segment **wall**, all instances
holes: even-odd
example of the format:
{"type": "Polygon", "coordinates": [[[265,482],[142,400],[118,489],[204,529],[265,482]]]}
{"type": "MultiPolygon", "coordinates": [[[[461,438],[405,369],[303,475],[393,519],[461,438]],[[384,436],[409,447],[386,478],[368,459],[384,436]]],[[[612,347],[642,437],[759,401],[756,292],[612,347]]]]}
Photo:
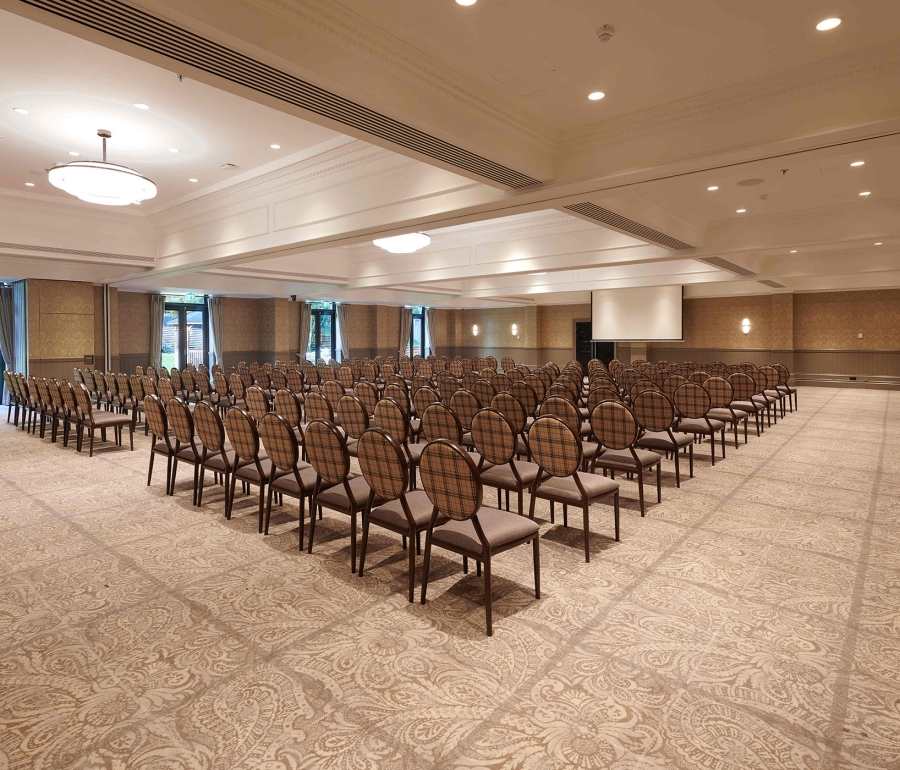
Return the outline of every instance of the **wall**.
{"type": "Polygon", "coordinates": [[[251,362],[260,360],[259,341],[259,300],[233,297],[223,297],[223,366],[235,366],[241,361],[251,362]]]}
{"type": "Polygon", "coordinates": [[[132,292],[118,291],[117,296],[118,313],[112,316],[117,320],[118,330],[116,337],[118,341],[119,367],[117,371],[128,373],[134,372],[136,366],[147,367],[150,361],[150,294],[145,292],[132,292]]]}
{"type": "Polygon", "coordinates": [[[84,282],[28,280],[28,319],[29,365],[30,373],[36,376],[71,379],[74,366],[84,367],[84,356],[95,356],[95,333],[94,324],[95,302],[93,284],[84,282]]]}
{"type": "Polygon", "coordinates": [[[376,355],[380,355],[385,357],[398,355],[399,347],[400,317],[400,307],[379,305],[376,308],[376,355]]]}
{"type": "MultiPolygon", "coordinates": [[[[349,309],[350,335],[349,344],[351,358],[373,358],[377,353],[378,340],[377,325],[377,306],[372,305],[350,304],[349,309]]],[[[398,316],[398,335],[399,333],[399,314],[398,316]]]]}

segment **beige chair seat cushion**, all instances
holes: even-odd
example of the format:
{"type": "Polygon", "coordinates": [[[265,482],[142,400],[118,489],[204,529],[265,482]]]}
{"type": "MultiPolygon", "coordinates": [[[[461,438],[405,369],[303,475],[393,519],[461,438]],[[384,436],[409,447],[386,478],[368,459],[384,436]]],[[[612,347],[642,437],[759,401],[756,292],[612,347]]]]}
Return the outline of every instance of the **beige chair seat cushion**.
{"type": "MultiPolygon", "coordinates": [[[[226,469],[225,463],[220,452],[213,455],[209,455],[204,463],[206,469],[221,473],[225,473],[226,469]]],[[[235,453],[231,448],[226,445],[225,452],[228,459],[228,465],[227,470],[230,472],[234,466],[235,460],[235,453]]],[[[242,459],[237,463],[241,467],[251,462],[251,460],[242,459]]]]}
{"type": "Polygon", "coordinates": [[[84,420],[85,425],[97,428],[105,428],[129,424],[133,421],[130,415],[113,412],[100,411],[92,410],[89,416],[84,420]]]}
{"type": "MultiPolygon", "coordinates": [[[[241,466],[233,473],[237,480],[244,481],[254,484],[259,485],[260,481],[260,477],[255,463],[251,462],[241,466]]],[[[263,473],[263,483],[267,483],[272,471],[272,462],[268,457],[260,459],[260,463],[263,473]]],[[[276,469],[275,474],[276,479],[288,473],[289,472],[276,469]]]]}
{"type": "Polygon", "coordinates": [[[675,431],[673,431],[673,436],[675,440],[674,446],[668,433],[664,431],[657,432],[653,431],[647,431],[635,444],[636,447],[648,449],[660,449],[670,451],[682,447],[691,445],[693,441],[693,436],[675,431]]]}
{"type": "Polygon", "coordinates": [[[726,423],[740,422],[749,417],[748,412],[742,410],[736,409],[732,411],[726,408],[714,408],[709,411],[708,416],[712,419],[720,420],[726,423]]]}
{"type": "Polygon", "coordinates": [[[755,401],[733,401],[731,404],[732,408],[753,414],[765,410],[766,404],[755,401]]]}
{"type": "MultiPolygon", "coordinates": [[[[495,549],[539,534],[539,525],[531,519],[514,513],[483,507],[476,514],[490,548],[495,549]]],[[[455,551],[462,551],[472,555],[483,555],[483,547],[472,520],[463,521],[452,520],[433,530],[432,541],[434,545],[446,547],[455,551]]]]}
{"type": "MultiPolygon", "coordinates": [[[[634,470],[636,466],[635,458],[628,449],[624,450],[607,450],[598,460],[598,466],[627,470],[634,470]]],[[[659,463],[662,459],[660,455],[654,452],[642,449],[636,449],[637,460],[644,468],[653,466],[659,463]]]]}
{"type": "MultiPolygon", "coordinates": [[[[290,472],[289,473],[274,480],[272,484],[272,489],[277,492],[286,494],[292,497],[300,497],[300,489],[296,480],[294,473],[290,472]]],[[[317,476],[316,472],[309,464],[300,462],[298,466],[300,469],[300,478],[304,488],[304,495],[310,495],[314,488],[317,476]]]]}
{"type": "MultiPolygon", "coordinates": [[[[514,473],[509,464],[491,467],[481,472],[481,479],[483,484],[489,486],[515,490],[518,486],[514,473]]],[[[513,460],[516,468],[522,481],[522,485],[527,488],[534,482],[540,472],[539,466],[535,463],[513,460]]]]}
{"type": "Polygon", "coordinates": [[[704,419],[691,419],[685,418],[680,421],[677,428],[680,432],[700,434],[708,434],[712,431],[714,433],[724,429],[725,425],[723,421],[715,419],[709,419],[708,422],[704,419]]]}
{"type": "MultiPolygon", "coordinates": [[[[391,529],[403,530],[408,529],[409,523],[399,499],[385,503],[372,510],[369,517],[370,522],[391,529]]],[[[416,528],[421,529],[429,524],[433,511],[433,505],[423,490],[414,490],[406,494],[406,501],[414,519],[416,528]]],[[[439,514],[437,521],[439,525],[447,521],[446,517],[439,514]]]]}
{"type": "MultiPolygon", "coordinates": [[[[550,498],[572,504],[581,505],[583,500],[582,496],[576,485],[574,477],[554,478],[548,479],[541,484],[537,492],[537,497],[550,498]]],[[[620,488],[618,482],[602,476],[583,472],[576,472],[588,496],[588,501],[615,492],[620,488]]]]}
{"type": "MultiPolygon", "coordinates": [[[[351,507],[351,501],[343,484],[339,484],[321,493],[316,497],[317,503],[325,507],[347,513],[351,507]]],[[[370,491],[370,487],[363,476],[357,476],[349,481],[348,485],[352,501],[357,509],[362,509],[367,503],[370,491]]],[[[375,504],[380,504],[380,499],[376,495],[375,504]]]]}

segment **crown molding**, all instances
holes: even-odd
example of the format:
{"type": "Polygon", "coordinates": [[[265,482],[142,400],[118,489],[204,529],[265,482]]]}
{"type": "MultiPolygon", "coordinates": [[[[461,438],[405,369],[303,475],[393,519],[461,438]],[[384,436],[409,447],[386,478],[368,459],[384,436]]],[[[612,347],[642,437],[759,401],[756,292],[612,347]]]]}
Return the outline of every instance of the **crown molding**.
{"type": "Polygon", "coordinates": [[[0,208],[45,213],[73,217],[83,220],[87,218],[98,221],[113,222],[117,224],[124,224],[150,227],[145,215],[136,211],[110,211],[108,207],[101,208],[72,199],[72,202],[50,196],[36,195],[24,195],[8,190],[0,190],[0,208]]]}
{"type": "Polygon", "coordinates": [[[890,43],[835,57],[783,73],[778,73],[701,94],[657,107],[626,115],[587,127],[566,132],[561,137],[560,149],[564,152],[575,152],[712,119],[730,110],[764,104],[774,105],[798,100],[874,78],[894,74],[900,66],[900,46],[890,43]]]}
{"type": "Polygon", "coordinates": [[[531,114],[508,105],[498,104],[501,97],[484,89],[355,13],[335,3],[312,2],[308,0],[247,0],[253,5],[305,31],[313,28],[317,35],[376,64],[382,69],[416,86],[438,95],[447,102],[488,119],[505,130],[524,136],[529,142],[538,144],[547,152],[552,152],[559,141],[559,132],[541,123],[531,114]]]}

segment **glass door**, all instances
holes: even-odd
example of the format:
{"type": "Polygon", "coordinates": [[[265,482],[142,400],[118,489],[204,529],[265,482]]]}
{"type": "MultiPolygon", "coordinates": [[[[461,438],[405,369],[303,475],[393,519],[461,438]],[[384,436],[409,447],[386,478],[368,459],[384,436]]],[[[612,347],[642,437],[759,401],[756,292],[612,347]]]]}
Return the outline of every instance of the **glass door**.
{"type": "Polygon", "coordinates": [[[188,363],[198,367],[208,360],[208,317],[206,305],[191,300],[180,302],[166,302],[164,316],[161,364],[169,369],[173,367],[183,370],[188,363]]]}
{"type": "Polygon", "coordinates": [[[335,358],[334,311],[332,302],[311,302],[310,335],[306,354],[306,358],[314,363],[320,358],[326,361],[335,358]]]}
{"type": "Polygon", "coordinates": [[[171,307],[167,304],[165,308],[162,338],[162,346],[161,365],[167,369],[177,368],[181,369],[185,368],[181,365],[181,332],[182,326],[180,309],[171,307]]]}

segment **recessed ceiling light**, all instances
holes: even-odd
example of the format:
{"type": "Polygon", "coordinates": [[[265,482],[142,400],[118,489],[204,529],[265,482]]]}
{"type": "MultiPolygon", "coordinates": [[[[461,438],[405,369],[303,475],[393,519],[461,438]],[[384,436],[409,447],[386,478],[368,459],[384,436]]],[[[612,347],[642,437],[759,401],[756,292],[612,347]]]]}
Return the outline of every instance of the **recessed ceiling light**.
{"type": "Polygon", "coordinates": [[[863,197],[867,197],[872,194],[871,193],[870,191],[864,191],[859,193],[859,195],[863,197]]]}
{"type": "Polygon", "coordinates": [[[193,183],[199,182],[198,181],[198,179],[196,178],[189,178],[189,181],[193,183]]]}
{"type": "Polygon", "coordinates": [[[179,153],[179,150],[176,148],[169,148],[169,152],[171,153],[175,153],[175,154],[179,153]]]}
{"type": "Polygon", "coordinates": [[[528,274],[531,276],[540,276],[545,275],[548,273],[545,271],[543,272],[539,272],[528,274]]]}
{"type": "Polygon", "coordinates": [[[80,156],[80,153],[76,151],[68,151],[68,154],[71,156],[76,156],[74,157],[80,156]]]}
{"type": "Polygon", "coordinates": [[[13,111],[19,114],[27,115],[30,112],[26,109],[22,108],[13,108],[13,111]]]}
{"type": "Polygon", "coordinates": [[[737,208],[736,213],[746,213],[747,210],[742,208],[743,209],[738,209],[737,208]]]}
{"type": "Polygon", "coordinates": [[[25,186],[34,187],[35,185],[35,183],[27,182],[26,181],[25,186]]]}
{"type": "Polygon", "coordinates": [[[396,236],[373,240],[373,244],[391,253],[412,253],[429,245],[432,239],[426,234],[417,232],[396,236]]]}
{"type": "Polygon", "coordinates": [[[790,253],[797,253],[797,250],[790,250],[790,253]]]}
{"type": "Polygon", "coordinates": [[[865,161],[856,161],[851,163],[851,167],[857,167],[865,165],[865,161]]]}
{"type": "Polygon", "coordinates": [[[882,242],[875,242],[874,245],[877,246],[883,245],[882,242]]]}
{"type": "Polygon", "coordinates": [[[469,6],[473,5],[478,1],[476,0],[456,0],[457,4],[461,5],[462,6],[469,6]]]}
{"type": "Polygon", "coordinates": [[[719,189],[719,187],[714,185],[715,186],[710,186],[706,189],[709,191],[715,191],[719,189]]]}
{"type": "Polygon", "coordinates": [[[144,103],[134,103],[134,107],[138,109],[144,110],[148,110],[150,109],[149,105],[148,105],[144,103]]]}
{"type": "Polygon", "coordinates": [[[828,18],[821,21],[815,26],[818,31],[828,31],[836,28],[842,23],[842,19],[839,17],[831,17],[833,18],[828,18]]]}
{"type": "Polygon", "coordinates": [[[605,93],[601,91],[597,91],[589,94],[588,97],[589,100],[596,101],[603,99],[605,97],[605,93]]]}
{"type": "Polygon", "coordinates": [[[272,149],[279,149],[282,147],[278,144],[271,144],[270,147],[272,149]]]}

